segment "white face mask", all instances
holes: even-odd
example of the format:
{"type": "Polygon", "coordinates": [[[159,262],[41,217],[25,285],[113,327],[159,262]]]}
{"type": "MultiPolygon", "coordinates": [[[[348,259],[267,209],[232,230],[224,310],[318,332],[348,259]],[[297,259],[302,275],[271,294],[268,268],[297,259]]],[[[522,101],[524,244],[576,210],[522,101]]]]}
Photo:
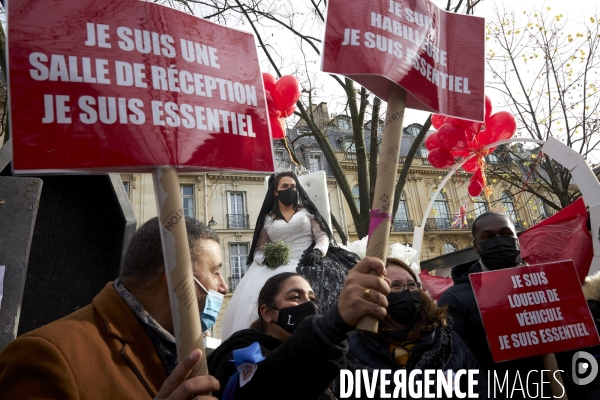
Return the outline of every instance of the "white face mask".
{"type": "Polygon", "coordinates": [[[216,321],[219,313],[222,306],[224,295],[215,291],[211,290],[206,290],[199,280],[194,277],[195,282],[207,293],[204,308],[200,313],[200,318],[203,332],[209,329],[216,323],[216,321]]]}

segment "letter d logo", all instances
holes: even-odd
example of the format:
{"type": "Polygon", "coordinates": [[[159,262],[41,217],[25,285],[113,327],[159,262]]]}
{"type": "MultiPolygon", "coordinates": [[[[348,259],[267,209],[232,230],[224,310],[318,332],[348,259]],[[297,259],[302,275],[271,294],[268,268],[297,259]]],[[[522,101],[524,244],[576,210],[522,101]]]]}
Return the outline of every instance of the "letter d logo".
{"type": "Polygon", "coordinates": [[[598,362],[591,354],[584,351],[579,351],[574,354],[572,361],[572,377],[575,384],[580,385],[586,385],[592,382],[596,377],[598,373],[598,362]],[[587,375],[586,377],[580,377],[585,375],[587,375]]]}

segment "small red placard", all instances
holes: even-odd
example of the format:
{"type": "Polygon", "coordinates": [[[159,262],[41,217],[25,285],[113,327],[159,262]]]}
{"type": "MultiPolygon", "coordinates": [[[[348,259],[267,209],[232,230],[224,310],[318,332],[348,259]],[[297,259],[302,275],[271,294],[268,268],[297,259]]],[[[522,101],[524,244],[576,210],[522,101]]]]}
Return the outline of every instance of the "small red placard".
{"type": "Polygon", "coordinates": [[[583,294],[573,262],[569,260],[479,273],[474,273],[469,275],[484,325],[488,342],[494,361],[497,362],[587,347],[599,344],[600,342],[593,318],[583,294]]]}
{"type": "Polygon", "coordinates": [[[398,84],[408,92],[406,107],[478,121],[484,121],[485,23],[483,18],[446,12],[427,0],[402,0],[398,1],[360,0],[350,2],[342,0],[329,0],[322,63],[322,71],[349,76],[384,100],[388,97],[390,85],[398,84]]]}
{"type": "Polygon", "coordinates": [[[273,171],[273,153],[263,84],[253,35],[218,25],[164,6],[142,1],[82,0],[43,1],[11,0],[9,10],[8,49],[11,122],[15,173],[83,171],[100,172],[150,172],[153,167],[170,165],[193,171],[222,170],[273,171]]]}

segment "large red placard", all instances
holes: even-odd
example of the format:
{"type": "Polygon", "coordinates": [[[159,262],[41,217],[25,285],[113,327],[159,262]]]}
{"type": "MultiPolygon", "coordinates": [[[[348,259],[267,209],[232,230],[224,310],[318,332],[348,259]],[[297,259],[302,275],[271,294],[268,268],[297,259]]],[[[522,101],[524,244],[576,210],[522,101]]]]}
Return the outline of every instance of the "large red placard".
{"type": "Polygon", "coordinates": [[[11,120],[15,173],[80,171],[103,172],[150,172],[154,166],[175,166],[189,171],[234,170],[270,172],[274,170],[271,136],[269,132],[268,115],[254,37],[250,34],[221,26],[164,6],[142,1],[82,0],[39,1],[11,0],[9,7],[8,50],[11,120]]]}
{"type": "Polygon", "coordinates": [[[446,12],[427,0],[359,0],[350,2],[342,0],[329,0],[322,64],[323,71],[349,76],[384,100],[388,97],[390,85],[398,84],[408,92],[406,107],[480,121],[484,120],[485,23],[483,18],[446,12]]]}
{"type": "Polygon", "coordinates": [[[494,361],[497,362],[593,346],[600,342],[592,316],[583,294],[573,262],[569,260],[479,273],[474,273],[469,275],[484,325],[488,342],[494,361]]]}

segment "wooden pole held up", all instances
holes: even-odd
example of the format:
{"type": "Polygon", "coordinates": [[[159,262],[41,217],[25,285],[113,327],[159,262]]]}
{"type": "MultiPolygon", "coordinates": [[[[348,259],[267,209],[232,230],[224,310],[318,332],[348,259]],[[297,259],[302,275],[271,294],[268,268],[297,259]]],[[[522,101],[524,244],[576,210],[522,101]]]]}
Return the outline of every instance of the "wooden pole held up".
{"type": "MultiPolygon", "coordinates": [[[[375,187],[370,220],[369,233],[366,256],[375,257],[385,261],[387,255],[395,188],[396,183],[401,141],[406,100],[406,91],[398,86],[392,84],[387,102],[387,108],[377,173],[377,178],[375,187]]],[[[365,316],[358,323],[356,328],[373,332],[377,332],[378,326],[378,320],[370,316],[365,316]]]]}
{"type": "Polygon", "coordinates": [[[154,184],[158,213],[166,276],[168,285],[174,333],[177,347],[178,359],[183,360],[193,349],[200,349],[203,353],[201,360],[190,376],[208,375],[208,370],[203,342],[198,303],[193,273],[180,189],[179,181],[176,169],[172,167],[156,168],[153,173],[154,184]]]}
{"type": "Polygon", "coordinates": [[[561,373],[558,366],[556,358],[554,353],[550,353],[543,356],[543,363],[548,377],[550,382],[550,385],[554,400],[555,399],[569,400],[568,399],[561,373]]]}

